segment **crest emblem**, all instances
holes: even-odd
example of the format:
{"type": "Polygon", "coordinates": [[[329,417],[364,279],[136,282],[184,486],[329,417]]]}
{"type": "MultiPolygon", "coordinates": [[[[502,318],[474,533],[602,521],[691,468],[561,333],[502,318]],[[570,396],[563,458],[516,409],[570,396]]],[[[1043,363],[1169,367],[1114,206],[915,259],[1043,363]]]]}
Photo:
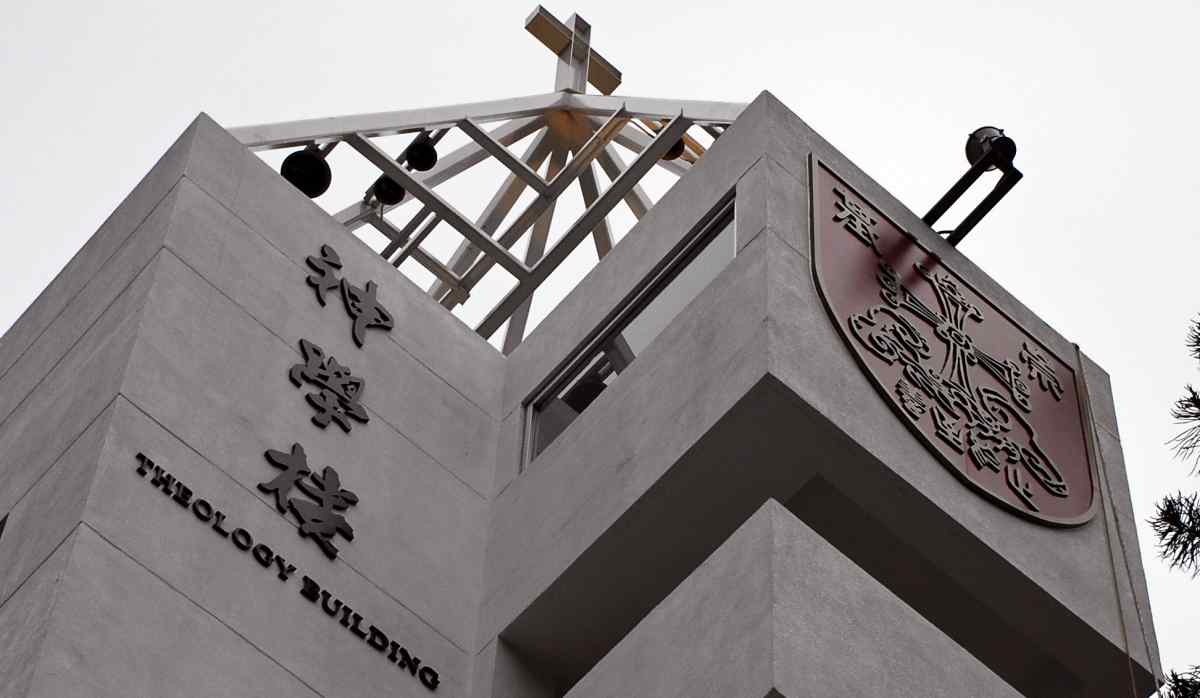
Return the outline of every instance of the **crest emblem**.
{"type": "Polygon", "coordinates": [[[1076,381],[1077,367],[1052,353],[814,157],[812,182],[813,256],[817,286],[835,325],[869,378],[898,415],[955,475],[989,498],[1016,513],[1050,525],[1079,525],[1092,518],[1095,479],[1076,381]]]}

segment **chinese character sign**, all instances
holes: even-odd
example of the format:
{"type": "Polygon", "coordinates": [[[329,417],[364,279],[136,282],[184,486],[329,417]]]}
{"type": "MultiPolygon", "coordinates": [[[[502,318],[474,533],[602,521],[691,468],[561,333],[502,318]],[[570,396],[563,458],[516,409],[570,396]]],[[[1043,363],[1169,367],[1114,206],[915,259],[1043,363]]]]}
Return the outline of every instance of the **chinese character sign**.
{"type": "Polygon", "coordinates": [[[336,558],[338,550],[334,543],[334,536],[339,535],[347,540],[354,540],[354,531],[342,513],[359,501],[357,495],[342,488],[340,477],[333,467],[325,467],[319,476],[311,470],[303,447],[296,442],[289,452],[267,450],[264,455],[272,466],[282,471],[272,479],[257,486],[260,491],[272,495],[277,509],[281,514],[290,511],[298,520],[300,536],[312,539],[330,559],[336,558]],[[294,487],[312,500],[289,496],[294,487]]]}
{"type": "Polygon", "coordinates": [[[317,390],[306,395],[307,402],[318,412],[312,418],[313,422],[322,428],[327,427],[332,420],[347,433],[351,431],[350,418],[364,424],[370,420],[368,414],[359,401],[366,383],[362,378],[352,375],[350,369],[342,365],[333,357],[327,356],[321,347],[305,339],[300,339],[300,345],[303,362],[293,365],[289,371],[289,379],[297,388],[307,383],[317,390]]]}
{"type": "Polygon", "coordinates": [[[319,304],[324,307],[327,303],[327,294],[339,288],[343,304],[352,321],[351,328],[352,339],[358,347],[364,346],[366,329],[375,328],[390,331],[394,324],[392,316],[379,301],[377,295],[378,285],[370,280],[362,288],[337,275],[342,266],[342,261],[339,254],[329,245],[322,245],[319,256],[308,256],[305,261],[312,271],[306,279],[307,284],[314,289],[319,304]]]}
{"type": "Polygon", "coordinates": [[[871,381],[895,412],[956,475],[1004,507],[1038,521],[1062,525],[1083,524],[1093,513],[1095,479],[1075,378],[1077,368],[1046,348],[821,163],[813,163],[814,262],[819,290],[836,326],[871,381]]]}

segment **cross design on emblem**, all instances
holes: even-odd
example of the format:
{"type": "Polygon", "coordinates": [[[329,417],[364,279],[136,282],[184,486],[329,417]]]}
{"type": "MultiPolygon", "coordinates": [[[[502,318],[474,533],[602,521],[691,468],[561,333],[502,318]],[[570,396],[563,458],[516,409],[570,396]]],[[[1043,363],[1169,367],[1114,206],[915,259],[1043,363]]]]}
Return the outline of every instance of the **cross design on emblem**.
{"type": "Polygon", "coordinates": [[[976,343],[970,329],[986,320],[982,310],[965,297],[953,276],[914,263],[913,275],[931,288],[937,303],[932,306],[905,286],[900,274],[884,259],[875,246],[874,218],[858,203],[836,187],[832,191],[841,199],[832,220],[873,251],[878,261],[876,278],[882,302],[846,319],[850,334],[884,363],[903,367],[894,392],[904,412],[914,424],[929,416],[935,436],[955,452],[967,455],[974,467],[1001,475],[1009,490],[1031,511],[1040,511],[1035,500],[1039,492],[1060,498],[1069,496],[1069,488],[1058,467],[1043,450],[1028,418],[1032,411],[1030,387],[1023,378],[1037,379],[1038,387],[1060,401],[1063,390],[1047,357],[1024,341],[1018,356],[1024,367],[1010,359],[994,356],[976,343]],[[972,372],[982,369],[999,383],[1003,390],[979,384],[972,372]],[[938,367],[933,345],[939,342],[945,349],[944,359],[938,367]]]}

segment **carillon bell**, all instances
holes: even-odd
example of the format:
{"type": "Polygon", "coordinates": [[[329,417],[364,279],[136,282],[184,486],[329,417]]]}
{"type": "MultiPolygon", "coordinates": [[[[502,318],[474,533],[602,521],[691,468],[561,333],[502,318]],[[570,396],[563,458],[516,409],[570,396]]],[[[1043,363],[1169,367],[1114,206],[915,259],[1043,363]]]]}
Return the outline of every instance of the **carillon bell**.
{"type": "Polygon", "coordinates": [[[679,158],[684,153],[685,145],[684,141],[680,139],[666,151],[662,157],[663,160],[673,160],[679,158]]]}
{"type": "Polygon", "coordinates": [[[406,150],[406,161],[415,171],[429,171],[436,163],[438,158],[435,146],[425,138],[418,137],[410,144],[406,150]]]}
{"type": "Polygon", "coordinates": [[[284,160],[280,169],[281,176],[304,194],[310,198],[316,198],[326,192],[331,182],[331,169],[320,152],[312,148],[307,148],[289,154],[284,160]]]}
{"type": "Polygon", "coordinates": [[[372,188],[372,191],[376,199],[383,204],[388,205],[395,205],[401,202],[405,195],[405,191],[402,186],[389,177],[385,176],[381,176],[375,182],[372,188]]]}

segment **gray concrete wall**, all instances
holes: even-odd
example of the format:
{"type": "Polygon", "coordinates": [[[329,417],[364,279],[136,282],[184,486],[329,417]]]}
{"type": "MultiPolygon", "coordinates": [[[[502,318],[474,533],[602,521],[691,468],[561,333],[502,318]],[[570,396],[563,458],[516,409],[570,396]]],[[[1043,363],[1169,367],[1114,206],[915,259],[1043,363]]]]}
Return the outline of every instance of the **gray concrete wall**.
{"type": "Polygon", "coordinates": [[[186,169],[195,129],[190,127],[100,230],[0,340],[0,461],[0,510],[9,516],[0,544],[0,653],[4,658],[0,671],[8,695],[24,696],[36,682],[39,660],[54,643],[50,632],[59,613],[59,590],[71,573],[69,564],[85,504],[94,480],[98,454],[107,436],[111,414],[141,321],[141,317],[154,277],[153,268],[171,215],[171,190],[186,169]]]}
{"type": "Polygon", "coordinates": [[[775,501],[768,501],[664,600],[566,695],[570,698],[621,696],[759,698],[774,691],[789,698],[844,696],[1015,697],[1021,695],[775,501]]]}
{"type": "Polygon", "coordinates": [[[299,194],[203,115],[0,345],[10,364],[0,377],[0,441],[8,447],[0,465],[0,511],[13,511],[0,543],[1,583],[0,642],[21,648],[19,682],[30,695],[281,695],[295,691],[333,695],[428,695],[429,690],[297,594],[299,578],[283,584],[135,473],[141,451],[328,588],[439,671],[438,695],[465,695],[475,643],[476,603],[480,590],[487,501],[495,460],[502,356],[299,194]],[[255,487],[276,473],[262,456],[266,448],[287,449],[293,441],[303,443],[314,465],[332,464],[362,500],[348,515],[357,537],[331,562],[255,487]],[[314,341],[368,380],[363,400],[371,419],[348,434],[311,424],[312,410],[287,379],[302,337],[314,341]],[[360,284],[374,279],[399,328],[390,335],[370,330],[365,348],[353,346],[348,315],[337,305],[321,308],[306,281],[304,259],[328,242],[342,255],[346,277],[360,284]],[[62,562],[45,562],[55,549],[62,562]]]}
{"type": "MultiPolygon", "coordinates": [[[[818,474],[945,574],[941,591],[959,595],[980,629],[996,621],[1009,628],[997,644],[964,626],[954,636],[1017,686],[1054,685],[1059,693],[1120,691],[1130,674],[1119,659],[1127,645],[1144,692],[1158,663],[1127,496],[1110,497],[1121,513],[1106,509],[1087,525],[1067,530],[1039,526],[1012,516],[963,487],[899,421],[855,364],[816,296],[809,259],[808,158],[814,152],[1043,342],[1070,358],[1075,349],[958,253],[769,95],[762,95],[695,167],[509,358],[501,439],[516,440],[522,401],[628,294],[639,278],[722,196],[736,188],[740,258],[691,304],[613,386],[519,475],[502,459],[498,479],[511,479],[494,501],[481,626],[483,636],[499,635],[566,686],[579,678],[761,503],[771,497],[793,504],[798,515],[846,525],[864,520],[859,511],[825,512],[795,496],[818,474]],[[1004,657],[1031,651],[1034,660],[1015,666],[1004,657]],[[582,622],[589,633],[570,633],[582,622]],[[1096,657],[1110,657],[1098,671],[1096,657]]],[[[1089,388],[1101,428],[1113,413],[1101,372],[1089,368],[1089,388]]],[[[1106,488],[1125,490],[1118,458],[1105,452],[1106,488]]],[[[852,539],[841,541],[850,557],[875,555],[852,539]]],[[[911,594],[901,574],[887,580],[911,594]]],[[[1102,428],[1102,441],[1115,439],[1115,432],[1102,428]]]]}
{"type": "MultiPolygon", "coordinates": [[[[1158,661],[1107,375],[1084,357],[1102,464],[1102,511],[1086,526],[1064,530],[1039,526],[1000,510],[959,483],[898,420],[854,363],[816,296],[809,257],[808,158],[814,152],[1042,341],[1069,357],[1074,349],[765,92],[507,360],[296,191],[203,115],[0,342],[0,515],[11,512],[0,550],[0,674],[19,695],[429,695],[426,689],[299,595],[297,578],[282,582],[136,474],[138,452],[149,456],[263,542],[392,633],[441,673],[437,695],[536,698],[626,690],[611,682],[644,676],[640,656],[669,650],[665,640],[706,622],[697,600],[762,602],[809,619],[839,602],[832,596],[805,608],[825,578],[784,565],[819,556],[829,577],[855,579],[860,595],[926,640],[886,667],[901,687],[941,679],[927,665],[930,650],[953,656],[946,666],[987,695],[1003,695],[992,674],[1027,695],[1124,695],[1131,670],[1143,694],[1158,661]],[[735,195],[738,256],[573,425],[533,462],[521,467],[522,404],[723,198],[735,195]],[[330,562],[256,486],[275,474],[261,453],[302,442],[313,465],[334,465],[362,501],[347,514],[357,536],[330,562]],[[362,401],[371,418],[348,433],[314,427],[304,393],[286,380],[305,337],[368,381],[362,401]],[[374,281],[397,326],[356,348],[341,304],[317,305],[303,261],[332,244],[352,282],[374,281]],[[714,568],[750,557],[745,579],[765,580],[762,565],[786,572],[755,598],[714,568]],[[793,555],[754,553],[766,538],[789,541],[793,555]]],[[[742,668],[771,663],[771,679],[746,695],[802,695],[794,674],[825,655],[804,655],[807,640],[834,640],[809,624],[772,626],[773,656],[750,652],[742,668]]],[[[849,643],[862,648],[879,639],[859,626],[849,643]]],[[[691,670],[658,677],[683,691],[691,670]]],[[[692,639],[718,646],[727,637],[715,632],[692,639]]]]}

